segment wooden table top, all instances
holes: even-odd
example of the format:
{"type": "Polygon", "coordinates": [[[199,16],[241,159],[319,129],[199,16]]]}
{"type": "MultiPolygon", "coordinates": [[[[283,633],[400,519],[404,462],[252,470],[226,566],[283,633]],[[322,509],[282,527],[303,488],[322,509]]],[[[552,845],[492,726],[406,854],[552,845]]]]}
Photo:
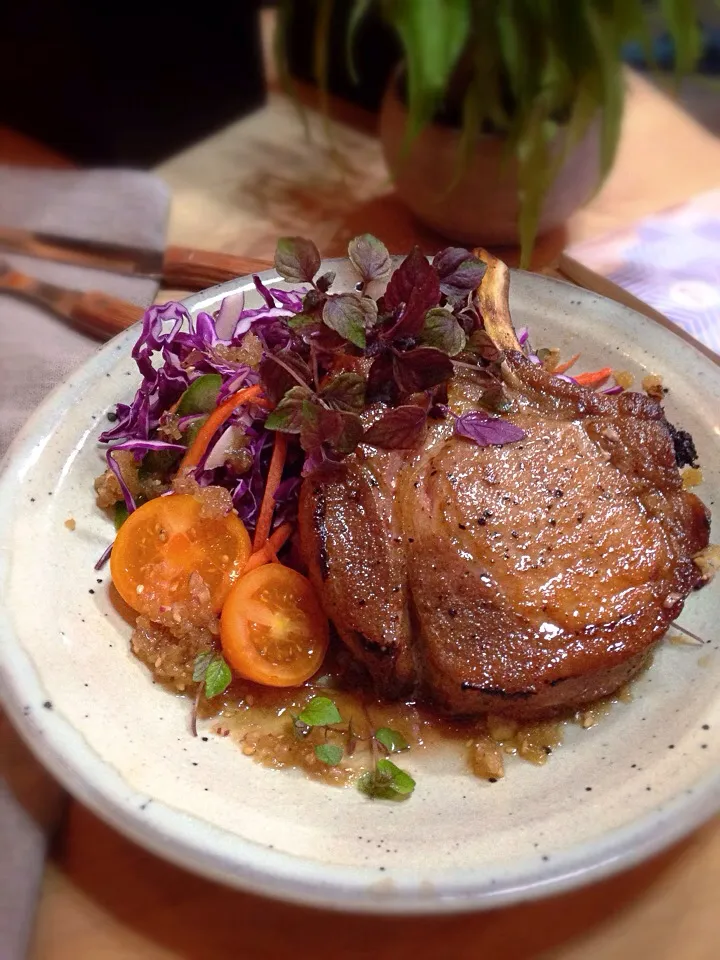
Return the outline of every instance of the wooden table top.
{"type": "MultiPolygon", "coordinates": [[[[373,919],[306,910],[237,893],[184,873],[131,844],[75,802],[46,871],[32,951],[35,960],[100,960],[182,958],[201,960],[230,957],[276,960],[317,950],[338,960],[366,957],[420,960],[501,956],[506,960],[544,956],[567,960],[602,960],[647,957],[663,960],[717,958],[720,929],[716,890],[720,887],[720,820],[716,820],[671,851],[642,866],[597,885],[546,901],[457,918],[373,919]]],[[[174,199],[169,241],[271,258],[277,234],[297,233],[312,237],[326,255],[342,254],[348,238],[364,230],[379,234],[393,251],[405,251],[413,241],[433,250],[438,239],[419,228],[391,192],[376,140],[348,127],[337,131],[331,150],[323,140],[314,121],[315,141],[305,141],[292,106],[274,93],[266,107],[164,163],[158,171],[172,185],[174,199]]],[[[638,77],[630,76],[628,107],[617,165],[601,193],[540,251],[543,261],[565,241],[595,236],[720,184],[720,142],[684,114],[672,101],[638,77]]]]}

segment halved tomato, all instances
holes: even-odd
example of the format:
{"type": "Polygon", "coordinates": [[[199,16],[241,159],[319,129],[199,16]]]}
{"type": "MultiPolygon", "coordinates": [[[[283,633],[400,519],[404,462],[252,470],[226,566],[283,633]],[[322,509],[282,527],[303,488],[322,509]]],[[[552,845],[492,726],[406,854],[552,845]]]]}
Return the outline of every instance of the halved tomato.
{"type": "Polygon", "coordinates": [[[312,676],[321,665],[329,643],[329,625],[312,586],[306,578],[291,568],[274,563],[258,567],[240,578],[229,593],[223,609],[221,621],[221,641],[224,654],[234,671],[245,678],[268,686],[291,687],[300,685],[312,676]]]}
{"type": "Polygon", "coordinates": [[[239,576],[251,552],[250,538],[241,520],[232,512],[227,515],[210,518],[201,517],[202,504],[191,495],[176,494],[154,499],[141,506],[128,516],[118,532],[112,551],[110,564],[113,583],[124,600],[137,612],[152,615],[160,605],[167,606],[187,599],[191,573],[197,572],[210,590],[213,609],[219,612],[234,582],[239,576]]]}

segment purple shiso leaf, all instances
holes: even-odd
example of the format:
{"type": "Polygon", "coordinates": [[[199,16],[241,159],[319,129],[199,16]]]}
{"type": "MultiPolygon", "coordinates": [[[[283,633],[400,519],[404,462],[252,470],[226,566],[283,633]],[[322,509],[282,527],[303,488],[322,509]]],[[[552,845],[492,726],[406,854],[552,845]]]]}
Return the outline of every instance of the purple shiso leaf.
{"type": "Polygon", "coordinates": [[[517,339],[520,346],[524,346],[529,338],[529,331],[527,327],[522,327],[517,333],[517,339]]]}
{"type": "Polygon", "coordinates": [[[525,431],[508,421],[498,417],[492,417],[482,411],[474,411],[457,417],[454,426],[454,433],[458,435],[474,441],[480,446],[497,445],[502,445],[518,441],[525,437],[525,431]]]}

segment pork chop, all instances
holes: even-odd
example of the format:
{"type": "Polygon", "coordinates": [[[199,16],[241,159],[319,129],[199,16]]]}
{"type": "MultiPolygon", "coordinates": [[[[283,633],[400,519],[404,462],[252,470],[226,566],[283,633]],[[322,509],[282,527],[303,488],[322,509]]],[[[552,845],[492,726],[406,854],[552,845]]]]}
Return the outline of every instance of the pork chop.
{"type": "MultiPolygon", "coordinates": [[[[300,503],[301,548],[313,582],[332,621],[354,656],[366,666],[381,696],[424,698],[452,716],[491,713],[530,718],[552,715],[612,693],[638,671],[703,577],[692,558],[709,543],[709,514],[699,498],[682,488],[669,426],[660,403],[636,392],[610,397],[551,375],[516,350],[509,332],[492,332],[503,349],[512,405],[502,416],[525,430],[525,439],[505,446],[480,446],[453,433],[451,419],[434,422],[420,451],[385,452],[363,445],[346,462],[346,474],[333,480],[304,480],[300,503]]],[[[480,390],[470,377],[452,381],[450,406],[457,414],[477,406],[480,390]]]]}

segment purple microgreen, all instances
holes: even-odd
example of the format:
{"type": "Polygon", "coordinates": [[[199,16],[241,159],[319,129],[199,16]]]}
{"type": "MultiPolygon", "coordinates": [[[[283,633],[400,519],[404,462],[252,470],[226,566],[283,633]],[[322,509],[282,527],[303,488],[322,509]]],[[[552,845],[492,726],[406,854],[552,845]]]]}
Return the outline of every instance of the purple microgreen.
{"type": "Polygon", "coordinates": [[[274,264],[277,271],[286,281],[303,282],[312,282],[321,265],[321,259],[318,249],[312,241],[299,237],[283,237],[278,240],[274,264]]]}
{"type": "Polygon", "coordinates": [[[525,431],[508,421],[498,417],[493,417],[481,411],[474,411],[457,417],[454,426],[454,434],[469,439],[481,446],[498,445],[503,445],[521,440],[526,436],[525,431]]]}
{"type": "Polygon", "coordinates": [[[319,312],[325,302],[327,295],[320,290],[312,288],[305,293],[302,302],[302,312],[313,315],[319,312]]]}
{"type": "Polygon", "coordinates": [[[358,347],[362,348],[366,347],[366,329],[374,324],[377,319],[377,303],[369,297],[363,297],[350,293],[329,297],[323,307],[322,317],[324,324],[348,341],[358,347]]]}
{"type": "Polygon", "coordinates": [[[426,427],[426,412],[422,407],[415,405],[403,405],[388,411],[368,429],[362,438],[362,442],[384,449],[408,449],[417,446],[424,436],[426,427]]]}
{"type": "Polygon", "coordinates": [[[462,248],[448,248],[436,255],[433,261],[433,265],[439,275],[441,291],[449,297],[461,297],[469,291],[477,289],[486,271],[486,265],[462,248]]]}
{"type": "Polygon", "coordinates": [[[404,352],[394,351],[393,356],[393,372],[395,381],[401,393],[410,394],[423,391],[447,380],[452,376],[453,370],[452,362],[446,353],[429,346],[423,346],[404,352]]]}
{"type": "Polygon", "coordinates": [[[396,324],[385,335],[387,339],[415,336],[421,331],[427,311],[438,305],[441,296],[438,274],[416,246],[391,277],[382,302],[384,311],[395,313],[401,307],[396,324]]]}
{"type": "Polygon", "coordinates": [[[497,363],[501,358],[501,353],[488,335],[484,330],[477,329],[473,331],[468,339],[463,352],[477,357],[489,363],[497,363]]]}
{"type": "Polygon", "coordinates": [[[312,391],[307,387],[297,385],[293,387],[283,396],[274,409],[268,416],[264,424],[265,429],[297,434],[300,433],[303,416],[303,404],[312,399],[312,391]]]}
{"type": "Polygon", "coordinates": [[[443,308],[437,307],[427,312],[422,330],[420,334],[420,339],[423,344],[440,350],[450,356],[454,356],[464,349],[466,342],[466,336],[459,323],[452,313],[443,308]]]}
{"type": "Polygon", "coordinates": [[[335,272],[329,271],[319,277],[316,283],[317,288],[320,292],[325,293],[330,289],[335,280],[336,276],[335,272]]]}
{"type": "Polygon", "coordinates": [[[438,252],[433,259],[432,264],[441,280],[451,275],[471,256],[469,252],[466,248],[454,247],[448,247],[438,252]]]}
{"type": "Polygon", "coordinates": [[[363,436],[363,425],[359,416],[354,413],[343,411],[338,411],[341,421],[341,431],[332,443],[332,446],[335,452],[341,455],[346,455],[352,453],[361,441],[363,436]]]}
{"type": "Polygon", "coordinates": [[[309,365],[299,356],[287,348],[277,353],[265,352],[259,367],[260,376],[264,391],[272,403],[278,403],[290,388],[295,385],[307,386],[311,379],[311,373],[309,365]]]}
{"type": "Polygon", "coordinates": [[[394,402],[397,396],[397,387],[394,380],[393,365],[393,358],[391,352],[383,352],[374,359],[369,371],[366,389],[366,399],[371,402],[383,402],[390,404],[394,402]]]}
{"type": "Polygon", "coordinates": [[[364,234],[353,239],[348,246],[348,255],[354,267],[364,282],[386,280],[390,275],[392,267],[389,254],[384,244],[379,240],[370,234],[364,234]]]}
{"type": "Polygon", "coordinates": [[[333,409],[355,413],[360,413],[364,409],[365,401],[365,379],[358,374],[350,372],[343,372],[336,376],[320,390],[320,397],[333,409]]]}
{"type": "Polygon", "coordinates": [[[292,330],[301,333],[319,329],[319,320],[315,316],[305,313],[300,313],[288,319],[288,327],[292,330]]]}
{"type": "Polygon", "coordinates": [[[529,338],[529,331],[527,327],[524,327],[517,331],[517,339],[520,346],[524,346],[529,338]]]}
{"type": "Polygon", "coordinates": [[[304,400],[301,407],[300,440],[302,448],[308,453],[326,444],[333,445],[341,435],[343,428],[342,416],[339,412],[325,408],[310,400],[304,400]]]}

